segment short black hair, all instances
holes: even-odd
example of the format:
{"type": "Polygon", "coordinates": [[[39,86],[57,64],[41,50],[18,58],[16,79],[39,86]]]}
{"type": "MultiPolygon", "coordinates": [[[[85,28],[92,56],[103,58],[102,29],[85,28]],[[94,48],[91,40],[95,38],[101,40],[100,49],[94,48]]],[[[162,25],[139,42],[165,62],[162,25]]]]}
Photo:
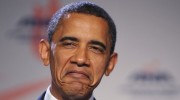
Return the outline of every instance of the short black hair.
{"type": "Polygon", "coordinates": [[[107,23],[109,27],[109,32],[110,36],[111,46],[110,53],[112,54],[114,51],[116,40],[116,27],[113,20],[112,19],[109,15],[104,9],[93,3],[85,1],[79,1],[81,2],[72,3],[67,5],[63,7],[54,14],[49,23],[49,26],[47,31],[48,35],[48,40],[51,44],[52,40],[52,37],[55,32],[58,25],[58,23],[60,23],[63,18],[65,14],[72,13],[79,13],[93,15],[101,18],[105,20],[107,23]]]}

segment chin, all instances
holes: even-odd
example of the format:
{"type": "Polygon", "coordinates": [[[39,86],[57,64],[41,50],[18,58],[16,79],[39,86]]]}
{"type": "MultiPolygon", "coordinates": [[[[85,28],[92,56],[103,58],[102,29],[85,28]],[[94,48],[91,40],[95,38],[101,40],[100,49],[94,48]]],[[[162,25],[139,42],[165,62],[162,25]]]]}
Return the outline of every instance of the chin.
{"type": "Polygon", "coordinates": [[[65,94],[72,99],[77,100],[75,99],[80,99],[85,100],[85,98],[89,98],[91,96],[92,92],[91,86],[90,88],[88,85],[78,82],[73,82],[71,83],[67,83],[69,84],[63,83],[62,89],[65,91],[66,91],[65,94]]]}

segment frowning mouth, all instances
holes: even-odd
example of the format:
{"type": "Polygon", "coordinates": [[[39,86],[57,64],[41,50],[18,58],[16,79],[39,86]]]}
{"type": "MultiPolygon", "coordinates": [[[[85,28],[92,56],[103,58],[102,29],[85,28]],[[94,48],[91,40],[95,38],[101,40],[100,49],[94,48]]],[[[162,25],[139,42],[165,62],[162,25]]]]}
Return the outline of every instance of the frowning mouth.
{"type": "Polygon", "coordinates": [[[88,73],[87,73],[83,71],[82,71],[73,70],[69,71],[65,74],[68,76],[70,76],[74,78],[82,79],[86,78],[84,79],[89,79],[89,77],[88,73]]]}

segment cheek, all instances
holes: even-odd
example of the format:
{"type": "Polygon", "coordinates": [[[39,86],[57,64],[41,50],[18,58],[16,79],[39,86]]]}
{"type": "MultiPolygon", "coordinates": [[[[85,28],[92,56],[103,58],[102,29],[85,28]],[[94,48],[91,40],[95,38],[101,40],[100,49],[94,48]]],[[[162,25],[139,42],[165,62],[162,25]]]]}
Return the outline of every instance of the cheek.
{"type": "Polygon", "coordinates": [[[64,71],[65,66],[68,62],[70,58],[72,55],[71,53],[66,53],[66,51],[61,50],[57,48],[55,52],[54,50],[53,58],[54,56],[54,66],[53,67],[55,75],[54,75],[56,78],[56,80],[61,80],[62,76],[62,74],[64,71]]]}
{"type": "Polygon", "coordinates": [[[93,58],[92,62],[93,66],[92,64],[93,68],[94,78],[97,80],[101,78],[103,76],[106,69],[106,67],[107,61],[105,56],[98,56],[100,57],[96,56],[94,57],[93,58]]]}
{"type": "Polygon", "coordinates": [[[95,70],[96,75],[99,77],[100,77],[104,74],[106,67],[106,66],[103,61],[102,63],[100,63],[95,66],[97,68],[94,68],[95,70]]]}

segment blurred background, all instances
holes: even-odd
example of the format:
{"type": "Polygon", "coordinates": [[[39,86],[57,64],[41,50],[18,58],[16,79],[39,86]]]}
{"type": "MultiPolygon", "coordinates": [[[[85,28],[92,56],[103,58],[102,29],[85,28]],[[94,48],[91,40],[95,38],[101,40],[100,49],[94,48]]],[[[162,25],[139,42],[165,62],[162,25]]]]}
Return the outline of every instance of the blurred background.
{"type": "MultiPolygon", "coordinates": [[[[97,100],[180,100],[180,26],[180,0],[88,0],[97,4],[104,8],[113,18],[117,27],[117,40],[116,51],[119,55],[118,63],[112,74],[108,77],[104,77],[102,81],[94,93],[97,100]]],[[[64,5],[76,1],[82,1],[80,0],[1,0],[0,3],[0,100],[35,100],[45,91],[50,83],[50,76],[49,67],[44,67],[37,53],[37,44],[43,33],[45,33],[47,24],[53,13],[64,5]]]]}

